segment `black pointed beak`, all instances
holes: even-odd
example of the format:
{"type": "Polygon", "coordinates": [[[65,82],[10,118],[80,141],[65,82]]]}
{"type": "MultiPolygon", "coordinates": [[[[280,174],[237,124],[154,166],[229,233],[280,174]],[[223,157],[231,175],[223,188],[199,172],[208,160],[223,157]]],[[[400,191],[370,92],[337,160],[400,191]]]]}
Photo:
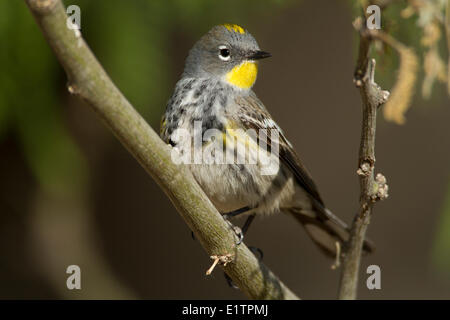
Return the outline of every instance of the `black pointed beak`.
{"type": "Polygon", "coordinates": [[[258,60],[270,57],[273,56],[269,53],[264,51],[254,51],[256,52],[252,52],[248,57],[249,60],[258,60]]]}

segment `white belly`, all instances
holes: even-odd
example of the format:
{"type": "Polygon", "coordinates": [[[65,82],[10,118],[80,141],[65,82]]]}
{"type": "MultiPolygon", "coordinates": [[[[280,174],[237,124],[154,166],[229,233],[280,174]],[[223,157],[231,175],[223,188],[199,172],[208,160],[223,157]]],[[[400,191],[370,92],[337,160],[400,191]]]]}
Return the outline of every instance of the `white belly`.
{"type": "MultiPolygon", "coordinates": [[[[294,183],[292,174],[284,167],[280,167],[275,174],[265,174],[264,168],[268,167],[258,162],[255,164],[214,164],[191,164],[189,167],[195,178],[212,202],[221,213],[231,212],[247,206],[255,208],[254,212],[268,214],[279,211],[280,207],[289,206],[295,193],[294,183]]],[[[277,158],[275,165],[279,165],[277,158]]]]}

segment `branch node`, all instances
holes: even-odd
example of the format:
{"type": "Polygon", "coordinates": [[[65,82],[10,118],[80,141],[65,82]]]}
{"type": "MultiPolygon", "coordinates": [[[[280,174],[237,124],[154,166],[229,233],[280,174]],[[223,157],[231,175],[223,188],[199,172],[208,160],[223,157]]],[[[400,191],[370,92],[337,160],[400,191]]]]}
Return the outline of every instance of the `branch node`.
{"type": "Polygon", "coordinates": [[[353,80],[354,83],[356,87],[360,88],[361,86],[362,88],[363,82],[361,79],[357,79],[356,76],[353,80]]]}
{"type": "Polygon", "coordinates": [[[381,104],[382,104],[386,103],[390,95],[390,92],[387,90],[382,90],[382,100],[381,104]]]}
{"type": "Polygon", "coordinates": [[[375,178],[374,184],[375,190],[375,191],[371,198],[373,202],[375,202],[380,200],[384,200],[389,197],[388,192],[389,188],[387,184],[387,180],[385,176],[383,174],[379,173],[378,173],[375,178]]]}
{"type": "Polygon", "coordinates": [[[370,99],[376,106],[377,108],[386,103],[391,93],[387,90],[382,90],[380,86],[375,82],[375,73],[376,59],[370,59],[367,63],[365,74],[361,78],[362,70],[357,70],[354,80],[356,87],[364,87],[367,92],[366,94],[370,99]]]}
{"type": "Polygon", "coordinates": [[[373,167],[374,167],[372,162],[370,161],[363,161],[357,171],[357,174],[361,176],[369,176],[373,167]]]}
{"type": "Polygon", "coordinates": [[[212,255],[210,258],[214,260],[214,261],[210,268],[206,271],[206,275],[211,275],[217,264],[221,263],[224,266],[233,261],[233,254],[227,253],[229,254],[221,255],[212,255]]]}
{"type": "Polygon", "coordinates": [[[70,94],[74,95],[78,94],[79,91],[76,85],[72,83],[68,83],[67,85],[67,89],[70,94]]]}
{"type": "Polygon", "coordinates": [[[331,267],[332,270],[336,270],[340,266],[341,252],[341,247],[340,242],[336,241],[335,243],[336,249],[336,254],[335,261],[331,267]]]}
{"type": "Polygon", "coordinates": [[[358,16],[352,23],[353,26],[355,30],[360,31],[362,30],[363,26],[363,20],[361,16],[358,16]]]}
{"type": "Polygon", "coordinates": [[[43,14],[50,13],[53,9],[56,6],[57,2],[56,0],[28,0],[28,3],[32,9],[40,14],[43,14]]]}
{"type": "Polygon", "coordinates": [[[375,181],[380,184],[384,184],[382,185],[386,184],[387,180],[385,176],[383,174],[379,173],[378,173],[375,178],[375,181]]]}

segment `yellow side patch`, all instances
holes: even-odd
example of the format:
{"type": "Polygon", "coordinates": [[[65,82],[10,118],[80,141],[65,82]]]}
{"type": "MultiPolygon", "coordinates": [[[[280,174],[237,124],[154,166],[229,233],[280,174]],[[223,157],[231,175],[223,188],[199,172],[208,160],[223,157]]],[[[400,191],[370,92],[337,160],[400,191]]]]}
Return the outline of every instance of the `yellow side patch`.
{"type": "MultiPolygon", "coordinates": [[[[235,140],[235,141],[244,145],[247,147],[259,148],[256,142],[248,135],[244,128],[240,128],[233,120],[228,120],[225,126],[225,131],[223,134],[223,139],[225,142],[227,138],[231,138],[235,140]]],[[[255,135],[257,135],[257,133],[255,130],[255,135]]]]}
{"type": "Polygon", "coordinates": [[[257,63],[252,61],[246,61],[239,65],[234,67],[231,71],[226,74],[226,79],[229,83],[234,85],[242,89],[250,89],[256,80],[258,70],[257,63]]]}
{"type": "Polygon", "coordinates": [[[167,121],[165,117],[165,115],[163,115],[162,119],[161,117],[160,126],[160,135],[163,135],[166,129],[167,121]]]}
{"type": "Polygon", "coordinates": [[[225,132],[223,135],[223,144],[227,150],[234,150],[238,149],[240,151],[239,156],[233,152],[233,158],[240,163],[244,162],[250,164],[257,164],[256,159],[250,156],[256,152],[260,153],[260,148],[257,142],[253,139],[257,137],[258,132],[254,131],[254,136],[249,132],[242,129],[236,129],[234,122],[229,121],[225,127],[225,132]]]}
{"type": "Polygon", "coordinates": [[[223,26],[227,28],[229,31],[233,31],[238,33],[243,34],[245,33],[245,31],[241,26],[234,24],[224,24],[223,26]]]}
{"type": "Polygon", "coordinates": [[[255,149],[255,150],[259,149],[259,147],[257,143],[250,137],[252,136],[247,135],[243,129],[237,129],[229,127],[226,127],[226,131],[223,135],[223,139],[225,142],[225,146],[227,137],[229,137],[233,139],[238,143],[240,143],[244,145],[249,148],[255,149]]]}

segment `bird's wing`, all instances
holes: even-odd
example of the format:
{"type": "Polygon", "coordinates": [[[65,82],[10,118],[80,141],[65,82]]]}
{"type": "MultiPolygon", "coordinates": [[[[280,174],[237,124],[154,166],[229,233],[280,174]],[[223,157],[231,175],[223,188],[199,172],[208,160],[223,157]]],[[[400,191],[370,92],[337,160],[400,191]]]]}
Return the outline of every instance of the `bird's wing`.
{"type": "Polygon", "coordinates": [[[246,129],[255,129],[257,133],[261,129],[265,129],[267,133],[266,141],[269,148],[271,145],[271,135],[269,130],[277,130],[279,138],[279,153],[280,161],[286,165],[293,173],[298,183],[318,205],[324,206],[323,202],[320,196],[317,188],[309,173],[302,164],[298,156],[290,143],[285,136],[283,132],[273,119],[263,104],[252,91],[248,96],[240,96],[236,98],[236,102],[240,109],[237,115],[238,119],[246,129]]]}
{"type": "MultiPolygon", "coordinates": [[[[293,173],[297,182],[309,196],[312,202],[314,208],[312,212],[301,208],[291,208],[290,213],[303,224],[308,233],[314,242],[327,254],[332,257],[336,257],[337,250],[336,243],[339,242],[342,246],[349,236],[349,227],[329,210],[325,206],[319,194],[316,186],[307,170],[302,164],[298,156],[278,125],[274,121],[262,103],[252,91],[249,96],[241,96],[236,98],[236,102],[239,106],[240,110],[237,114],[238,119],[246,129],[253,129],[260,133],[259,129],[274,130],[278,130],[279,142],[279,155],[281,163],[285,164],[293,173]]],[[[366,239],[363,246],[364,252],[369,253],[374,250],[374,246],[370,241],[366,239]]],[[[268,147],[271,145],[271,134],[267,134],[266,139],[268,147]]]]}

